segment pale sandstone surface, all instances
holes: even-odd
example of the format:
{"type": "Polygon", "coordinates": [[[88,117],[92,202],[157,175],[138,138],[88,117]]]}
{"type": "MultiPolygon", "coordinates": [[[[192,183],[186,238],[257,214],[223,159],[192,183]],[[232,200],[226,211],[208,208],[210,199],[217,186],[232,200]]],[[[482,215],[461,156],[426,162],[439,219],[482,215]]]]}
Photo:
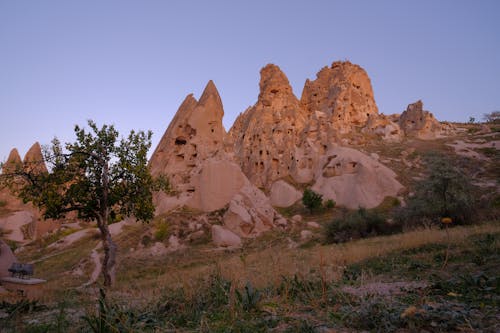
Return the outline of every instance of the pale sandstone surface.
{"type": "Polygon", "coordinates": [[[33,213],[29,211],[18,211],[6,217],[0,218],[0,229],[4,233],[3,237],[6,239],[22,243],[29,239],[27,236],[25,239],[25,235],[33,234],[36,223],[35,217],[33,213]]]}
{"type": "Polygon", "coordinates": [[[333,199],[338,205],[353,209],[361,207],[368,208],[372,208],[377,206],[382,202],[385,197],[390,196],[396,197],[403,187],[396,179],[396,175],[392,170],[365,154],[354,149],[342,147],[338,147],[329,151],[322,157],[321,162],[316,170],[315,183],[312,189],[317,192],[323,195],[324,200],[333,199]]]}
{"type": "Polygon", "coordinates": [[[325,67],[318,72],[316,79],[312,81],[307,80],[302,93],[301,102],[310,114],[315,111],[319,111],[325,113],[329,122],[339,133],[344,134],[350,132],[353,126],[364,126],[370,117],[378,114],[378,109],[376,105],[370,80],[365,70],[359,66],[346,61],[336,61],[329,67],[325,67]]]}
{"type": "Polygon", "coordinates": [[[256,104],[239,115],[229,133],[234,141],[235,155],[239,162],[243,171],[252,183],[258,187],[268,187],[276,180],[287,176],[294,167],[293,153],[298,144],[299,136],[307,121],[307,116],[293,92],[288,79],[278,66],[270,64],[261,69],[260,92],[256,104]]]}
{"type": "Polygon", "coordinates": [[[242,243],[240,237],[234,233],[228,230],[221,226],[217,225],[213,225],[211,229],[212,240],[215,245],[219,247],[240,247],[242,243]]]}
{"type": "Polygon", "coordinates": [[[270,191],[270,202],[273,206],[280,207],[288,207],[292,205],[298,201],[302,197],[302,193],[289,184],[283,180],[278,180],[272,184],[270,191]]]}
{"type": "Polygon", "coordinates": [[[180,206],[186,206],[204,213],[218,210],[227,206],[231,207],[225,215],[223,220],[227,228],[245,237],[253,237],[274,226],[274,220],[280,217],[271,206],[267,197],[247,179],[240,166],[233,161],[232,150],[228,145],[232,140],[226,135],[222,124],[223,106],[214,84],[210,80],[198,103],[190,94],[183,103],[163,136],[150,161],[149,165],[153,176],[165,175],[169,178],[176,193],[170,196],[162,192],[155,194],[156,213],[161,214],[180,206]]]}
{"type": "Polygon", "coordinates": [[[406,136],[414,137],[425,140],[430,140],[439,137],[441,133],[441,125],[435,118],[432,113],[423,110],[423,102],[420,100],[416,102],[408,105],[407,109],[403,112],[399,118],[399,124],[406,136]]]}

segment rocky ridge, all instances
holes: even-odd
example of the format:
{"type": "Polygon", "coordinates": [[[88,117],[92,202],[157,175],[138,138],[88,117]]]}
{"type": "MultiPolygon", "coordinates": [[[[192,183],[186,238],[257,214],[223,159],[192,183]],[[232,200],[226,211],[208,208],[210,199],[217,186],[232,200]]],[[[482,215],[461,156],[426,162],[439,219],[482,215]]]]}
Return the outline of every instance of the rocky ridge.
{"type": "MultiPolygon", "coordinates": [[[[326,199],[331,199],[348,208],[376,207],[388,196],[398,196],[403,189],[394,172],[375,158],[353,148],[364,144],[369,140],[400,141],[407,137],[429,139],[441,135],[441,124],[427,111],[423,111],[422,102],[412,103],[402,115],[387,116],[378,112],[370,80],[364,68],[346,61],[338,61],[319,71],[315,79],[306,81],[300,100],[294,95],[287,77],[278,66],[271,64],[265,66],[260,73],[259,94],[255,104],[239,115],[228,134],[221,123],[224,113],[222,101],[214,83],[209,81],[198,101],[191,93],[186,97],[168,126],[149,162],[149,167],[153,176],[167,176],[173,188],[171,193],[158,192],[154,196],[157,215],[167,214],[181,207],[188,207],[201,215],[220,210],[218,223],[223,226],[211,230],[212,222],[204,227],[194,228],[191,233],[173,235],[177,241],[182,242],[201,237],[207,232],[216,235],[219,246],[233,246],[241,243],[234,237],[254,237],[271,228],[287,228],[289,222],[272,207],[288,207],[299,201],[304,187],[311,187],[326,199]],[[225,234],[229,239],[220,239],[225,234]]],[[[37,172],[46,172],[39,144],[35,143],[22,161],[16,149],[12,150],[3,172],[19,167],[28,168],[37,172]]]]}

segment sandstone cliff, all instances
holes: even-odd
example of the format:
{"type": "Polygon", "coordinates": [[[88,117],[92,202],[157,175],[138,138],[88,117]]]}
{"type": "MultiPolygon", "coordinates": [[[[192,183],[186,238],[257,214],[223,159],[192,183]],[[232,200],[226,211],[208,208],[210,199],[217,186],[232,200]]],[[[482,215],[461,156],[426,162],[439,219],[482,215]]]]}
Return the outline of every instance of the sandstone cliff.
{"type": "Polygon", "coordinates": [[[260,92],[256,104],[238,117],[230,131],[235,143],[235,154],[244,172],[253,184],[259,187],[268,187],[272,182],[289,174],[295,163],[294,151],[298,143],[299,136],[307,121],[307,116],[294,94],[287,78],[278,66],[270,64],[261,69],[260,92]]]}
{"type": "Polygon", "coordinates": [[[198,102],[191,94],[183,102],[162,138],[149,163],[153,176],[165,175],[169,178],[176,194],[172,195],[161,192],[154,195],[158,215],[180,206],[187,206],[203,212],[211,212],[228,206],[229,208],[223,219],[226,228],[240,236],[251,237],[275,226],[274,221],[280,217],[271,206],[267,197],[248,180],[238,164],[233,161],[232,148],[228,146],[231,141],[222,126],[223,106],[215,85],[210,81],[198,102]]]}

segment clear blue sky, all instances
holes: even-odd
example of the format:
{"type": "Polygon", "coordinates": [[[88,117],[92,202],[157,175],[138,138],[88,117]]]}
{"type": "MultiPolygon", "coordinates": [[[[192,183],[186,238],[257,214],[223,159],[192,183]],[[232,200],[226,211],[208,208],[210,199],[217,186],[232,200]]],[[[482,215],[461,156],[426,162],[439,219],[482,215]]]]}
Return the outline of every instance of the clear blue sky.
{"type": "Polygon", "coordinates": [[[22,157],[33,142],[48,143],[56,135],[63,141],[73,140],[73,126],[92,119],[100,123],[113,123],[122,133],[134,128],[154,131],[153,149],[159,140],[184,97],[191,92],[198,98],[208,80],[214,80],[225,106],[224,126],[229,129],[237,115],[255,102],[258,94],[259,69],[268,63],[276,63],[287,74],[295,93],[300,98],[305,78],[314,78],[318,70],[334,61],[347,59],[364,67],[370,75],[380,113],[400,113],[410,103],[422,98],[425,107],[442,120],[467,121],[471,115],[479,119],[483,113],[500,109],[500,1],[423,0],[367,1],[205,1],[50,0],[42,1],[0,0],[0,160],[5,160],[11,148],[18,147],[22,157]]]}

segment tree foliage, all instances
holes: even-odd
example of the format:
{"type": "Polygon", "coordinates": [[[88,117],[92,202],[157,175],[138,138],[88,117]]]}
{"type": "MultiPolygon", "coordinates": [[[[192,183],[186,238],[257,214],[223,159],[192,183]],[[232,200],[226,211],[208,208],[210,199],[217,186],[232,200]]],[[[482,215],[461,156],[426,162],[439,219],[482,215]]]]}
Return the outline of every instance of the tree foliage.
{"type": "Polygon", "coordinates": [[[454,222],[459,223],[470,223],[473,216],[474,208],[473,188],[468,177],[460,170],[456,164],[444,155],[435,154],[431,154],[425,157],[427,164],[427,177],[419,182],[416,186],[414,195],[408,199],[408,203],[406,207],[402,207],[396,216],[397,219],[406,224],[419,224],[427,222],[438,222],[441,217],[451,217],[454,222]]]}
{"type": "Polygon", "coordinates": [[[29,172],[26,168],[17,171],[11,179],[15,181],[15,186],[11,186],[24,202],[31,202],[41,209],[45,218],[63,218],[67,212],[77,212],[79,218],[88,221],[96,221],[101,234],[105,256],[103,264],[104,285],[111,285],[114,278],[114,270],[116,251],[116,246],[112,240],[108,225],[119,216],[127,217],[132,215],[142,221],[150,221],[154,215],[152,195],[155,185],[147,167],[147,152],[151,145],[151,132],[131,131],[128,137],[120,139],[118,131],[112,126],[105,125],[100,128],[92,121],[88,121],[89,131],[75,125],[76,141],[62,146],[58,139],[54,139],[51,146],[45,148],[44,157],[49,166],[49,172],[37,173],[29,172]]]}
{"type": "Polygon", "coordinates": [[[496,123],[494,124],[500,123],[500,111],[492,111],[494,112],[487,113],[483,115],[483,118],[485,122],[492,123],[496,123]]]}
{"type": "Polygon", "coordinates": [[[308,188],[304,190],[303,194],[302,201],[305,207],[309,208],[311,215],[313,211],[313,210],[322,206],[322,195],[315,192],[309,188],[308,188]]]}

